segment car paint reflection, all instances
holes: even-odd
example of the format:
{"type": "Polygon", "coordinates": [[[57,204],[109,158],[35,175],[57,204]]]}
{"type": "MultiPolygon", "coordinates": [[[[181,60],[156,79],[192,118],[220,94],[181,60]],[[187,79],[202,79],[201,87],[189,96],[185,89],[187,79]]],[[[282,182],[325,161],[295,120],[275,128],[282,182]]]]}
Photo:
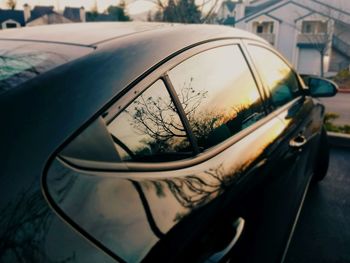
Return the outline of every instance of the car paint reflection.
{"type": "Polygon", "coordinates": [[[85,230],[120,257],[129,262],[137,262],[143,259],[152,248],[161,242],[162,238],[179,223],[192,220],[186,218],[191,217],[194,211],[204,208],[224,192],[232,192],[232,186],[239,184],[247,175],[243,176],[247,171],[251,170],[276,147],[275,143],[283,132],[286,126],[279,118],[274,118],[241,140],[231,147],[207,161],[196,166],[175,171],[151,172],[144,172],[140,174],[135,172],[118,172],[108,173],[87,171],[83,172],[75,172],[58,160],[53,161],[47,177],[47,184],[50,195],[64,213],[85,230]]]}

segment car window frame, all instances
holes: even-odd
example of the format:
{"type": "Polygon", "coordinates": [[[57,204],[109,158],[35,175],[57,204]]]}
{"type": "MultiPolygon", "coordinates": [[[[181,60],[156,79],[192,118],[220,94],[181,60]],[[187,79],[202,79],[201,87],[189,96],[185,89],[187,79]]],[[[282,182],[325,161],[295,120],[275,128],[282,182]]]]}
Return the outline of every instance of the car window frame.
{"type": "Polygon", "coordinates": [[[287,60],[276,50],[272,47],[266,44],[252,40],[244,40],[245,51],[246,51],[249,58],[251,62],[251,64],[255,71],[258,79],[260,80],[263,89],[266,94],[266,102],[267,108],[269,113],[274,113],[274,115],[277,115],[295,102],[298,101],[305,96],[305,92],[306,88],[304,83],[299,75],[291,63],[287,60]],[[273,104],[271,91],[265,82],[264,77],[263,77],[254,61],[254,59],[248,47],[252,45],[267,49],[274,54],[279,58],[291,69],[294,74],[299,85],[298,90],[299,88],[300,94],[294,98],[290,101],[279,107],[275,107],[273,104]]]}
{"type": "MultiPolygon", "coordinates": [[[[228,148],[262,126],[274,117],[270,115],[266,105],[267,96],[261,81],[258,77],[257,72],[252,65],[251,60],[247,55],[244,44],[244,40],[240,38],[229,38],[216,40],[191,46],[173,56],[168,60],[151,72],[143,77],[141,80],[129,87],[127,91],[119,94],[107,104],[103,111],[97,116],[102,116],[105,120],[107,124],[115,118],[143,92],[159,79],[163,80],[166,87],[178,110],[178,113],[181,120],[186,119],[188,121],[183,111],[182,106],[177,103],[172,94],[177,96],[167,73],[177,65],[195,55],[211,49],[218,48],[224,46],[237,45],[240,49],[250,71],[261,99],[262,106],[265,116],[257,122],[246,128],[222,142],[210,148],[203,152],[199,152],[192,157],[181,160],[166,162],[156,162],[152,163],[140,162],[130,162],[126,161],[118,162],[100,162],[77,160],[73,163],[58,157],[62,161],[68,165],[73,169],[77,171],[90,171],[111,172],[126,171],[130,172],[149,171],[163,171],[174,170],[189,167],[207,161],[228,148]]],[[[192,133],[191,129],[187,130],[184,123],[183,123],[188,135],[192,133]]]]}

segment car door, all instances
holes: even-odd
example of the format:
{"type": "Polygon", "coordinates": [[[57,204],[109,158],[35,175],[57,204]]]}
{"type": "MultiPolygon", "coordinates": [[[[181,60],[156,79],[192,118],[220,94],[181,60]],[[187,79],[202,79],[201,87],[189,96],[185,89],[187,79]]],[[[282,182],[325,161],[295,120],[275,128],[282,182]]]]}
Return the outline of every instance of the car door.
{"type": "Polygon", "coordinates": [[[285,126],[279,117],[272,114],[268,115],[259,79],[255,79],[242,51],[240,41],[226,40],[199,45],[180,54],[167,62],[133,87],[85,128],[64,144],[51,164],[43,181],[46,196],[58,213],[77,230],[102,250],[121,262],[218,262],[229,256],[242,234],[256,228],[249,215],[256,207],[258,189],[270,176],[271,163],[277,156],[285,126]]]}
{"type": "Polygon", "coordinates": [[[276,262],[282,259],[288,246],[288,241],[301,207],[301,203],[306,193],[313,171],[316,145],[322,125],[322,108],[310,97],[306,96],[300,79],[289,64],[275,51],[269,47],[259,43],[247,41],[247,50],[269,97],[269,111],[280,119],[285,126],[284,136],[279,150],[281,155],[274,168],[275,179],[266,189],[264,197],[264,214],[260,219],[264,228],[260,230],[258,243],[266,242],[268,246],[258,248],[259,252],[252,262],[268,260],[270,262],[276,262]]]}

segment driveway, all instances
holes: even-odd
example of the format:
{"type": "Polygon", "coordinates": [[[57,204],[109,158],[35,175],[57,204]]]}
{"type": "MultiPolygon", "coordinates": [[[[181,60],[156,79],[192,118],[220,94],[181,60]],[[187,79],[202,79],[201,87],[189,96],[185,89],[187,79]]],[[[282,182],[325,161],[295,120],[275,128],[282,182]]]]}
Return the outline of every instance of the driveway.
{"type": "Polygon", "coordinates": [[[339,114],[339,118],[334,121],[334,123],[339,125],[343,125],[347,124],[350,125],[350,93],[338,93],[335,97],[325,98],[321,99],[322,103],[326,106],[326,112],[335,113],[339,114]]]}
{"type": "Polygon", "coordinates": [[[311,262],[326,263],[346,263],[350,262],[350,149],[335,148],[331,150],[331,161],[327,177],[321,182],[311,187],[308,192],[290,246],[286,259],[284,263],[307,263],[311,262]]]}

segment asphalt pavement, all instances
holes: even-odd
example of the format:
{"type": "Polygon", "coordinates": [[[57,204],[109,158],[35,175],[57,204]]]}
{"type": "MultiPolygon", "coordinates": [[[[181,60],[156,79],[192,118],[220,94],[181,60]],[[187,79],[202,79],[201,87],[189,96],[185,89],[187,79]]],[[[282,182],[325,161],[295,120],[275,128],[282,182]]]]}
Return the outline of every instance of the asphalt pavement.
{"type": "Polygon", "coordinates": [[[330,165],[328,173],[325,179],[317,184],[311,186],[307,194],[287,255],[284,263],[308,263],[312,262],[323,263],[350,263],[350,148],[333,148],[331,151],[330,165]]]}
{"type": "Polygon", "coordinates": [[[334,122],[334,124],[341,125],[346,125],[344,124],[350,125],[350,93],[341,93],[339,92],[336,96],[328,98],[324,98],[320,99],[322,103],[326,106],[326,112],[335,113],[339,114],[339,118],[337,118],[334,122]]]}

